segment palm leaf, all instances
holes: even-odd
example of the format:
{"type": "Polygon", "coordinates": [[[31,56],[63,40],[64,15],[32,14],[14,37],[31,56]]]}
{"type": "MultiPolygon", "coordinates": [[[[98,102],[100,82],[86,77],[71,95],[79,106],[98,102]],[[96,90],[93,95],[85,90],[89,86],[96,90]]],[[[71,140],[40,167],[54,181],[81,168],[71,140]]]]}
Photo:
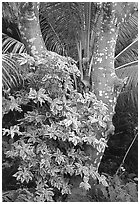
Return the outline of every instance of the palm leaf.
{"type": "Polygon", "coordinates": [[[19,64],[13,59],[12,58],[10,54],[3,54],[2,57],[2,80],[3,88],[7,90],[8,89],[14,89],[19,87],[23,84],[23,80],[22,76],[20,72],[21,69],[19,64]]]}
{"type": "Polygon", "coordinates": [[[85,50],[85,56],[86,58],[89,54],[89,49],[93,44],[93,40],[94,32],[93,30],[95,22],[95,16],[97,7],[96,3],[86,2],[80,3],[82,2],[65,2],[59,3],[61,2],[46,3],[42,2],[40,8],[40,20],[41,28],[45,42],[47,47],[50,47],[50,44],[55,44],[57,44],[56,45],[53,50],[58,52],[60,45],[60,43],[62,47],[62,42],[68,56],[70,56],[76,60],[79,60],[79,57],[78,50],[80,50],[77,46],[79,46],[80,41],[82,46],[81,50],[85,50]],[[59,41],[56,43],[54,43],[54,41],[59,41]],[[51,35],[53,37],[48,37],[51,35]],[[89,41],[92,39],[92,42],[89,41]],[[50,24],[50,26],[47,25],[50,24]]]}
{"type": "Polygon", "coordinates": [[[117,68],[116,67],[116,72],[119,77],[122,78],[128,77],[127,84],[125,89],[130,90],[128,89],[137,88],[138,84],[138,61],[134,61],[134,62],[126,64],[117,68]]]}
{"type": "Polygon", "coordinates": [[[127,21],[122,24],[121,25],[116,45],[115,67],[116,73],[120,78],[123,78],[128,77],[127,84],[126,84],[120,97],[119,98],[122,104],[124,103],[124,99],[129,101],[129,103],[132,102],[132,103],[136,108],[138,104],[137,102],[138,94],[138,12],[136,9],[130,16],[127,20],[127,21]]]}
{"type": "Polygon", "coordinates": [[[119,33],[116,45],[116,49],[115,50],[116,56],[136,39],[138,35],[138,11],[135,11],[128,19],[126,22],[122,23],[119,29],[119,33]]]}
{"type": "Polygon", "coordinates": [[[21,71],[22,71],[21,67],[17,61],[20,57],[21,52],[22,53],[26,53],[26,50],[24,44],[10,37],[5,34],[2,34],[3,39],[2,46],[2,80],[3,88],[5,89],[9,89],[13,90],[19,88],[22,84],[23,86],[23,79],[24,81],[21,71]]]}
{"type": "MultiPolygon", "coordinates": [[[[52,3],[42,3],[40,7],[40,11],[41,11],[40,15],[43,16],[40,20],[41,28],[44,40],[47,48],[50,48],[50,45],[55,44],[56,46],[51,47],[51,50],[54,51],[58,52],[60,50],[61,53],[60,47],[64,47],[67,49],[68,55],[71,48],[73,49],[74,48],[73,44],[75,44],[75,36],[77,27],[75,27],[76,24],[73,18],[71,14],[76,12],[74,12],[73,8],[75,8],[74,6],[70,8],[70,4],[68,3],[64,3],[54,2],[52,3]],[[48,21],[44,21],[44,19],[48,19],[48,21]],[[71,21],[72,21],[73,19],[73,26],[71,21]],[[49,27],[48,25],[49,23],[49,27]],[[63,41],[63,45],[62,43],[63,41]]],[[[75,3],[74,3],[75,5],[77,4],[75,3]]]]}
{"type": "Polygon", "coordinates": [[[26,50],[24,44],[11,37],[10,37],[3,33],[2,36],[2,52],[3,54],[8,53],[20,53],[18,54],[22,53],[26,53],[26,50]]]}
{"type": "Polygon", "coordinates": [[[60,54],[65,55],[65,51],[66,53],[64,46],[64,45],[61,41],[61,40],[58,35],[56,31],[55,32],[55,28],[52,25],[51,21],[49,20],[48,19],[48,18],[41,16],[40,19],[41,28],[43,37],[47,48],[49,50],[54,51],[60,54]],[[46,31],[47,29],[48,33],[46,31]]]}
{"type": "Polygon", "coordinates": [[[116,67],[117,65],[117,61],[118,63],[120,66],[120,62],[118,62],[119,61],[123,62],[124,58],[128,59],[127,58],[129,55],[129,60],[131,60],[130,58],[132,55],[132,61],[133,61],[135,57],[137,60],[138,56],[138,52],[137,54],[138,46],[138,38],[135,39],[135,40],[126,47],[119,53],[117,53],[119,54],[115,56],[116,63],[116,67]]]}
{"type": "Polygon", "coordinates": [[[138,78],[138,39],[136,38],[133,42],[121,51],[116,57],[116,64],[115,62],[116,67],[116,71],[117,75],[121,78],[125,78],[126,76],[128,77],[127,84],[126,88],[131,87],[133,87],[137,88],[138,78]]]}

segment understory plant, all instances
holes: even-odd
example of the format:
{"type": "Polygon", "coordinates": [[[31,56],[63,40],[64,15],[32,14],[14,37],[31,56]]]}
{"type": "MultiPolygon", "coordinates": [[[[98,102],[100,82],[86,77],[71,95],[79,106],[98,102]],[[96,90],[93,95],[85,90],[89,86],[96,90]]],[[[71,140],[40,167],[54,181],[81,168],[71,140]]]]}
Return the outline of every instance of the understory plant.
{"type": "MultiPolygon", "coordinates": [[[[73,72],[78,78],[79,74],[78,69],[69,57],[67,63],[61,59],[60,61],[55,57],[50,60],[37,61],[32,57],[26,54],[18,56],[18,61],[24,72],[24,85],[21,90],[13,91],[3,90],[3,147],[3,160],[4,158],[3,168],[5,169],[7,165],[16,163],[16,171],[13,176],[28,192],[29,201],[53,201],[57,191],[61,195],[65,195],[71,193],[71,177],[76,176],[80,176],[82,180],[79,187],[89,190],[91,187],[89,183],[89,178],[98,179],[99,183],[103,183],[105,186],[108,185],[105,179],[105,176],[100,176],[96,168],[90,160],[89,152],[86,152],[85,146],[88,145],[95,148],[98,152],[102,152],[107,145],[105,138],[98,139],[96,133],[99,128],[104,130],[108,119],[106,116],[107,106],[102,102],[97,100],[96,96],[93,93],[84,91],[81,93],[74,89],[74,82],[71,76],[73,72]],[[13,113],[16,115],[18,112],[18,116],[15,123],[7,123],[5,119],[13,113]],[[47,66],[50,66],[51,71],[46,73],[47,66]]],[[[14,59],[17,55],[13,55],[14,59]]]]}

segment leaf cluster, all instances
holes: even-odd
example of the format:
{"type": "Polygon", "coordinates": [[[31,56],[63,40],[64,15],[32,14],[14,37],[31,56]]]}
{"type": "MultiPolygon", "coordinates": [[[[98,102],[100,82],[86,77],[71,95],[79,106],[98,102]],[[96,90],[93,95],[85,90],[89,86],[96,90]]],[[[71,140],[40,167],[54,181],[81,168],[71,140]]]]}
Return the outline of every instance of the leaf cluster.
{"type": "Polygon", "coordinates": [[[56,59],[56,57],[49,58],[34,62],[35,66],[35,71],[31,71],[33,66],[30,62],[30,56],[24,55],[29,60],[20,60],[20,66],[25,66],[27,63],[27,70],[31,70],[24,78],[24,87],[19,91],[14,91],[12,92],[4,90],[3,103],[4,109],[4,116],[10,112],[17,112],[22,113],[23,117],[19,120],[18,119],[16,124],[3,127],[3,137],[7,144],[3,150],[4,160],[10,159],[13,161],[18,162],[16,171],[13,175],[23,188],[31,185],[32,182],[35,186],[31,193],[31,189],[26,188],[32,195],[32,200],[38,202],[53,201],[56,190],[60,192],[61,195],[69,194],[71,190],[70,180],[71,176],[80,175],[83,180],[80,186],[88,190],[91,188],[89,181],[90,176],[97,180],[105,185],[107,185],[104,177],[100,176],[93,164],[90,164],[90,158],[86,154],[83,147],[84,144],[92,145],[98,152],[102,152],[106,146],[106,138],[98,139],[97,135],[99,128],[102,132],[106,127],[108,118],[106,114],[107,110],[106,105],[96,99],[96,96],[92,93],[88,92],[83,94],[78,92],[74,89],[74,83],[71,77],[71,73],[79,74],[78,68],[68,58],[67,63],[65,58],[56,59]],[[22,110],[23,104],[25,108],[30,102],[31,106],[31,110],[22,110]]]}

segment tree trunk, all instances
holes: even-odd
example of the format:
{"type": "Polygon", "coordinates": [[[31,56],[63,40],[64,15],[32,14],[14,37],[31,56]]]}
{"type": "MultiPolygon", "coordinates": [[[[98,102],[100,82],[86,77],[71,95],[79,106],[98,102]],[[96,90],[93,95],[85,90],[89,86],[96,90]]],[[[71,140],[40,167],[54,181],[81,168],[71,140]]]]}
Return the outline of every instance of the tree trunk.
{"type": "Polygon", "coordinates": [[[45,44],[43,40],[41,31],[40,27],[39,18],[39,3],[35,2],[21,2],[23,3],[19,3],[18,23],[18,27],[21,35],[22,41],[24,44],[26,48],[28,53],[36,58],[39,57],[43,57],[47,52],[47,50],[45,44]]]}
{"type": "MultiPolygon", "coordinates": [[[[103,130],[98,130],[97,132],[97,136],[98,140],[103,139],[107,143],[109,136],[110,135],[114,134],[115,129],[112,123],[112,119],[115,112],[115,108],[117,100],[117,98],[120,92],[123,85],[123,80],[118,78],[115,72],[114,62],[115,56],[115,48],[116,42],[118,35],[118,29],[116,25],[115,26],[115,22],[117,22],[117,18],[115,14],[115,10],[113,10],[115,5],[111,3],[105,6],[108,8],[107,12],[104,11],[101,15],[99,21],[97,29],[96,43],[94,47],[94,51],[93,56],[94,58],[92,68],[92,89],[94,92],[98,100],[102,101],[106,106],[107,108],[107,113],[106,117],[107,117],[106,127],[103,132],[103,130]]],[[[90,153],[92,157],[92,162],[97,169],[97,171],[101,161],[101,160],[105,150],[105,148],[100,152],[91,147],[91,149],[90,153]]]]}

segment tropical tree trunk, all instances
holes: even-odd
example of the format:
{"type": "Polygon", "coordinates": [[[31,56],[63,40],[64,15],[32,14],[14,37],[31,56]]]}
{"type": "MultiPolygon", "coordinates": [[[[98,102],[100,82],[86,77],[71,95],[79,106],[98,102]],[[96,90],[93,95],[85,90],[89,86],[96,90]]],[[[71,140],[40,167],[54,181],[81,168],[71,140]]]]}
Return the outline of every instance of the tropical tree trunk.
{"type": "MultiPolygon", "coordinates": [[[[123,80],[118,78],[115,72],[115,49],[120,23],[124,22],[128,17],[128,15],[131,10],[131,4],[123,3],[103,3],[103,8],[100,15],[97,25],[96,30],[96,38],[93,52],[92,77],[92,90],[95,94],[98,100],[99,100],[105,104],[107,109],[106,120],[106,126],[102,129],[97,129],[97,136],[98,140],[108,141],[110,135],[113,135],[115,128],[112,122],[113,115],[115,114],[115,108],[118,97],[124,84],[126,79],[123,80]],[[122,7],[123,13],[121,10],[122,7]]],[[[98,169],[103,155],[105,150],[105,148],[98,152],[96,148],[90,147],[90,153],[92,160],[92,164],[98,169]]]]}
{"type": "MultiPolygon", "coordinates": [[[[102,130],[97,130],[98,139],[104,138],[107,143],[108,139],[108,136],[113,134],[115,129],[112,123],[112,118],[115,112],[115,107],[118,95],[123,85],[123,81],[117,77],[116,73],[115,72],[114,62],[115,52],[115,47],[118,34],[118,29],[115,24],[116,19],[115,15],[116,14],[112,12],[113,10],[113,4],[109,4],[107,13],[104,11],[100,16],[100,17],[97,29],[96,43],[94,46],[93,58],[92,73],[92,89],[94,92],[98,100],[102,101],[106,106],[107,110],[107,123],[105,128],[104,126],[104,131],[102,130]]],[[[99,152],[94,150],[94,154],[93,163],[97,168],[98,169],[101,160],[105,149],[101,152],[99,152]]]]}
{"type": "Polygon", "coordinates": [[[48,52],[47,51],[47,50],[44,42],[42,36],[40,28],[39,17],[39,3],[35,2],[21,2],[20,4],[19,2],[18,23],[18,27],[21,35],[22,41],[24,44],[27,50],[28,54],[29,54],[35,57],[41,57],[48,52]]]}

